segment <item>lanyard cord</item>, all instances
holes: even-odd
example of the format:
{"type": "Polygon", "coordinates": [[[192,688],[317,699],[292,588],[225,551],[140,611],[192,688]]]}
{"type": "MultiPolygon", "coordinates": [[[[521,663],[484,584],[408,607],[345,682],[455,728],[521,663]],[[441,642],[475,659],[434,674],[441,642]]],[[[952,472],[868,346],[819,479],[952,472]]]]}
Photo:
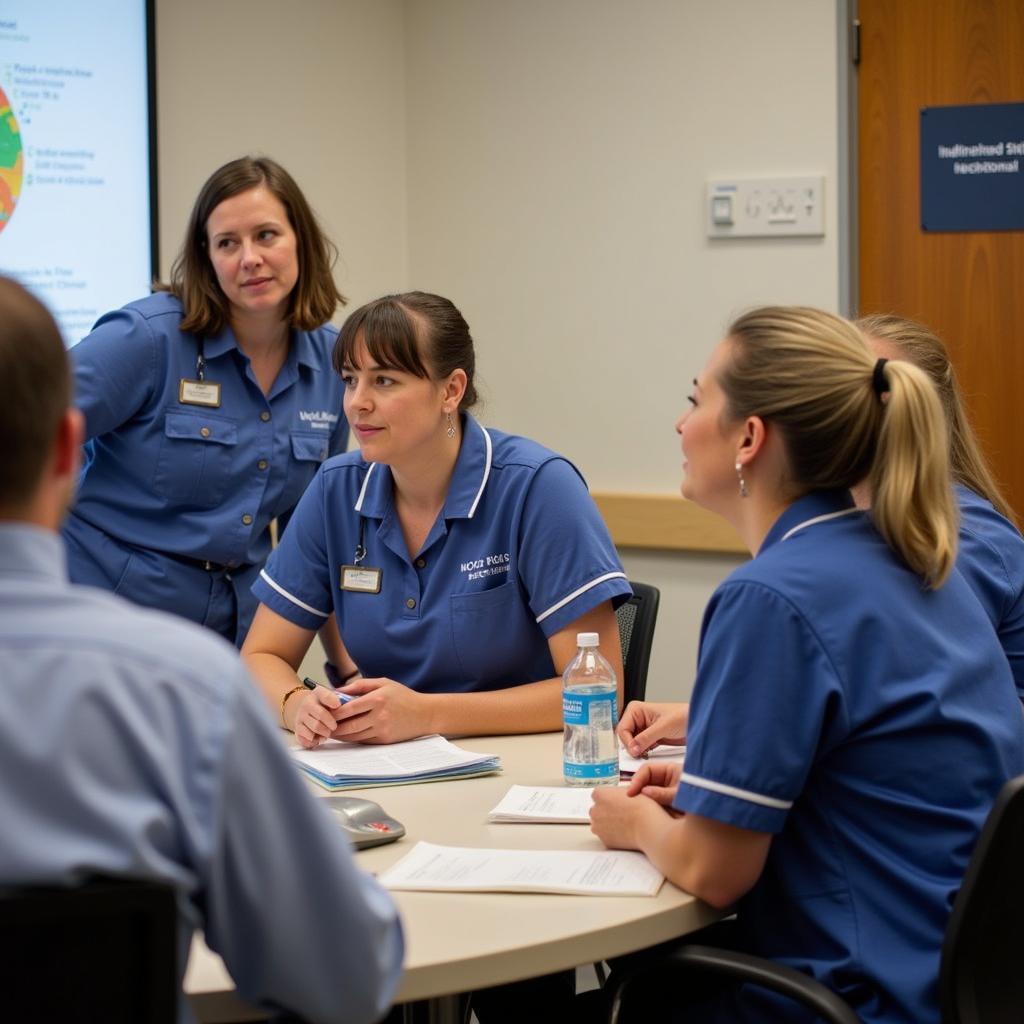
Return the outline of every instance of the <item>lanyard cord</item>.
{"type": "Polygon", "coordinates": [[[360,518],[359,535],[358,542],[356,547],[353,561],[356,566],[360,565],[366,557],[366,550],[364,544],[366,518],[361,515],[360,518]]]}

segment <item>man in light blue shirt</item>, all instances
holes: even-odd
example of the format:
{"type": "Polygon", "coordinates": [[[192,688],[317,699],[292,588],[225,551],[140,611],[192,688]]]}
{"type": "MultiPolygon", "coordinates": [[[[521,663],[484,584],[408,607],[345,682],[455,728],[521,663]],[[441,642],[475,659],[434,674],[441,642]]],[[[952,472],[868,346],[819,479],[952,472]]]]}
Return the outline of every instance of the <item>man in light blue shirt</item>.
{"type": "MultiPolygon", "coordinates": [[[[69,584],[58,529],[73,490],[82,431],[81,416],[71,408],[67,358],[56,327],[44,307],[16,284],[0,277],[0,534],[0,813],[7,837],[0,848],[0,885],[73,884],[94,874],[163,880],[177,889],[179,910],[179,973],[183,974],[192,933],[202,927],[209,945],[222,955],[243,998],[318,1022],[371,1022],[383,1016],[400,977],[403,941],[391,897],[355,867],[346,840],[308,792],[290,762],[259,694],[228,645],[208,631],[163,614],[140,609],[102,591],[69,584]]],[[[180,999],[179,1021],[193,1020],[187,1001],[180,999]]]]}

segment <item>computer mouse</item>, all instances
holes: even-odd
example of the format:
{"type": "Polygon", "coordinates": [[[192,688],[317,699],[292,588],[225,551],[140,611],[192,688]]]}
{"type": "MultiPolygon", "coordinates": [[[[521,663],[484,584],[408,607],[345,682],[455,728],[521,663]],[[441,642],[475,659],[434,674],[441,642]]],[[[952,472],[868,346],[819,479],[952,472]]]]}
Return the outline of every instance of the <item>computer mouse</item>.
{"type": "Polygon", "coordinates": [[[398,821],[386,814],[379,804],[367,799],[348,796],[331,796],[324,799],[335,819],[357,849],[379,845],[394,841],[405,835],[405,827],[398,821]]]}

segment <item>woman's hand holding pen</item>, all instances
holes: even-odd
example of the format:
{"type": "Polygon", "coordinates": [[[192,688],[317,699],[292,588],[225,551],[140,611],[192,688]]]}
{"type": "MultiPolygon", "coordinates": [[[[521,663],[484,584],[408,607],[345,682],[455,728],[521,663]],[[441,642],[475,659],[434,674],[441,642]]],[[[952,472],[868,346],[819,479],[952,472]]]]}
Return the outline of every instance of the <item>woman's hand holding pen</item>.
{"type": "Polygon", "coordinates": [[[332,737],[336,728],[336,713],[343,707],[343,702],[336,692],[324,686],[309,685],[311,681],[307,681],[308,692],[296,703],[291,726],[297,739],[304,746],[315,750],[323,741],[332,737]]]}
{"type": "Polygon", "coordinates": [[[360,743],[391,743],[431,734],[437,731],[432,724],[433,696],[420,693],[389,678],[360,678],[337,691],[343,701],[349,698],[334,714],[335,726],[331,734],[333,738],[360,743]]]}
{"type": "Polygon", "coordinates": [[[685,743],[689,710],[689,703],[660,703],[632,701],[627,706],[616,729],[617,736],[631,756],[640,757],[653,747],[661,743],[672,745],[681,745],[685,743]]]}

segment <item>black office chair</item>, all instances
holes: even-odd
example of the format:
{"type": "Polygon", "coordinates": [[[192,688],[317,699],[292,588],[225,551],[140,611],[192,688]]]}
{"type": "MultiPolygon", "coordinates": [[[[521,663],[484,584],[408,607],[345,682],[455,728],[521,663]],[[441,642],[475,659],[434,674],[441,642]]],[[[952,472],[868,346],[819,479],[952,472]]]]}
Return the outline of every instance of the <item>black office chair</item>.
{"type": "MultiPolygon", "coordinates": [[[[988,815],[959,890],[944,937],[939,972],[939,995],[942,1024],[1019,1024],[1024,1014],[1024,974],[1020,963],[1024,941],[1024,775],[1007,781],[988,815]]],[[[809,976],[776,962],[713,946],[683,945],[610,981],[608,991],[610,1024],[620,1024],[631,992],[643,988],[643,982],[684,971],[701,972],[768,988],[804,1004],[829,1024],[856,1024],[860,1020],[844,1001],[809,976]]]]}
{"type": "Polygon", "coordinates": [[[1024,971],[1020,968],[1024,944],[1024,775],[1007,781],[988,815],[955,902],[943,943],[939,983],[943,1024],[1018,1024],[1024,1017],[1024,971]]]}
{"type": "Polygon", "coordinates": [[[63,1024],[173,1024],[177,1016],[178,983],[177,960],[177,916],[174,892],[169,886],[147,881],[95,879],[75,888],[16,888],[0,890],[0,1019],[12,1021],[54,1021],[63,1024]]]}
{"type": "Polygon", "coordinates": [[[634,595],[616,610],[624,672],[624,707],[632,700],[643,700],[645,696],[647,677],[660,597],[660,590],[650,585],[629,581],[634,595]]]}

